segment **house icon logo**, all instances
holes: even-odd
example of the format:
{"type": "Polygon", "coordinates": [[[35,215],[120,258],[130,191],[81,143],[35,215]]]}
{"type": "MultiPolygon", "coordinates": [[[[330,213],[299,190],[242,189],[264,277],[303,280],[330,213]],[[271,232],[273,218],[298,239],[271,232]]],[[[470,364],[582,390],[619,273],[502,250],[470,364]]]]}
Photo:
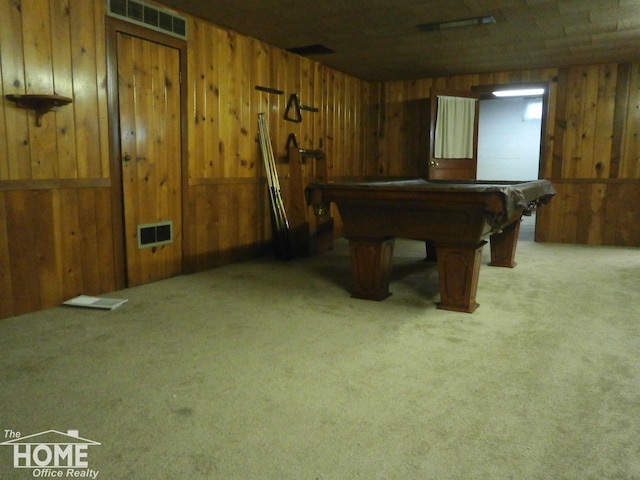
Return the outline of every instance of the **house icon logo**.
{"type": "Polygon", "coordinates": [[[55,430],[49,430],[26,436],[22,436],[19,432],[11,430],[4,430],[5,438],[12,438],[0,444],[2,446],[13,446],[13,467],[20,469],[32,469],[33,477],[75,477],[96,478],[100,471],[89,469],[88,454],[88,447],[102,445],[98,442],[80,437],[78,430],[69,430],[65,433],[55,430]]]}

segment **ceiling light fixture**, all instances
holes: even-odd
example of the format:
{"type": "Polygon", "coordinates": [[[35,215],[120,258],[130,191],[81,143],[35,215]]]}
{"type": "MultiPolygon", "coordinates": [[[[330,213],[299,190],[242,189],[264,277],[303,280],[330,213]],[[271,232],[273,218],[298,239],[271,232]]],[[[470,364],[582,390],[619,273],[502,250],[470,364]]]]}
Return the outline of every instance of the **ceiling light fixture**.
{"type": "Polygon", "coordinates": [[[544,88],[533,88],[531,89],[524,89],[504,90],[494,91],[493,95],[497,97],[514,97],[544,95],[544,88]]]}
{"type": "Polygon", "coordinates": [[[462,19],[452,21],[428,23],[417,25],[417,29],[424,31],[435,31],[455,28],[468,27],[497,23],[495,17],[491,15],[488,16],[484,16],[462,19]]]}

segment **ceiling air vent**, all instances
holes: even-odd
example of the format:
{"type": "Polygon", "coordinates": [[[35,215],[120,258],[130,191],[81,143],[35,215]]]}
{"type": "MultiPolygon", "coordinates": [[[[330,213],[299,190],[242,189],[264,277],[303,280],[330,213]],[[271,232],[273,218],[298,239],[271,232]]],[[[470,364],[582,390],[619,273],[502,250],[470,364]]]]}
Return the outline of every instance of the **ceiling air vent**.
{"type": "Polygon", "coordinates": [[[138,0],[107,0],[107,11],[108,15],[132,23],[183,39],[187,39],[187,25],[186,18],[178,15],[168,10],[165,10],[138,0]]]}
{"type": "Polygon", "coordinates": [[[320,55],[336,53],[335,51],[323,45],[319,44],[314,44],[305,46],[289,48],[287,51],[303,56],[320,55]]]}

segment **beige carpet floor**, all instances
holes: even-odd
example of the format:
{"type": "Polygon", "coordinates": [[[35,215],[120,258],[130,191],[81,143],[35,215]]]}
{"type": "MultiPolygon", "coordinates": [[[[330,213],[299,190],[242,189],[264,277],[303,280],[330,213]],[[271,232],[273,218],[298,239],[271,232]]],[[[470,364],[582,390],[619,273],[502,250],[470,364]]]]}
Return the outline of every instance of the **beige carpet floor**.
{"type": "MultiPolygon", "coordinates": [[[[520,243],[515,270],[482,266],[477,298],[481,306],[473,315],[437,310],[437,267],[423,261],[423,243],[397,239],[391,288],[394,295],[379,303],[349,297],[350,277],[347,243],[339,239],[334,251],[322,256],[285,262],[261,259],[108,294],[130,301],[111,312],[60,307],[0,321],[0,437],[0,443],[49,430],[79,430],[79,436],[101,443],[88,447],[86,462],[99,479],[298,479],[490,479],[640,479],[640,249],[520,243]]],[[[33,479],[35,470],[14,468],[12,445],[0,445],[0,479],[33,479]]]]}

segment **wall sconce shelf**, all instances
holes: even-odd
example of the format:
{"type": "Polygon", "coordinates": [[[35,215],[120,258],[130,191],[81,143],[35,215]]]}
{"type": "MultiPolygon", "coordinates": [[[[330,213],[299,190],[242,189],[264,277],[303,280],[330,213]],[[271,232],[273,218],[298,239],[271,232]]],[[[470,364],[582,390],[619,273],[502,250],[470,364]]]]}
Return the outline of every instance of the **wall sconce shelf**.
{"type": "Polygon", "coordinates": [[[54,107],[66,105],[72,102],[71,98],[56,95],[36,94],[7,94],[6,98],[15,102],[18,107],[33,109],[36,115],[36,126],[39,127],[42,125],[41,119],[43,115],[49,112],[54,107]]]}

